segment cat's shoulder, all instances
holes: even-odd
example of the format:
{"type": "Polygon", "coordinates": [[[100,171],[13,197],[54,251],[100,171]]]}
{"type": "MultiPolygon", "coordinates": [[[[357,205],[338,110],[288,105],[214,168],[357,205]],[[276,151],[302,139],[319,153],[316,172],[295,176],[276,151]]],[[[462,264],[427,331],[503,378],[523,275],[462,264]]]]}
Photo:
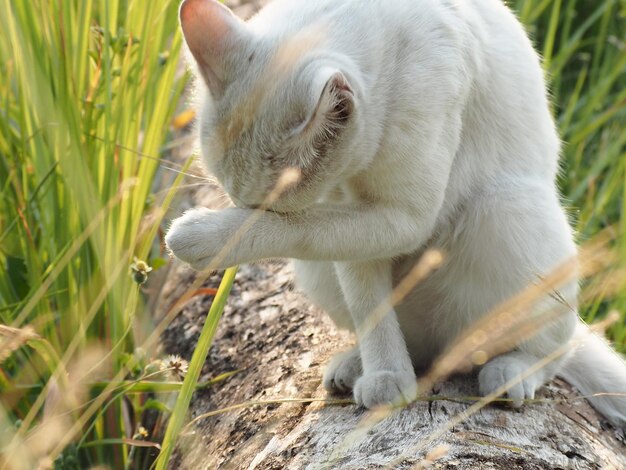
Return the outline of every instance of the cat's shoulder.
{"type": "MultiPolygon", "coordinates": [[[[385,0],[274,0],[269,3],[254,17],[250,21],[251,26],[266,30],[270,26],[280,29],[299,26],[305,23],[309,23],[331,18],[339,21],[346,25],[351,23],[365,26],[375,24],[395,24],[413,21],[422,22],[458,19],[467,12],[474,9],[474,2],[470,0],[396,0],[392,2],[385,0]]],[[[485,0],[489,3],[501,0],[485,0]]]]}

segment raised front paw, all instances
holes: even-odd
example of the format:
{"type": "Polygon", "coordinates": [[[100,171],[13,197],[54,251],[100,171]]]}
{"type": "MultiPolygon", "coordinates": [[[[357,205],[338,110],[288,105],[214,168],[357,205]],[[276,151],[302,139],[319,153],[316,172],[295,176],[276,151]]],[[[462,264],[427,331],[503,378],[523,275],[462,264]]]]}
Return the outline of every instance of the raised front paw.
{"type": "Polygon", "coordinates": [[[532,374],[527,377],[522,377],[535,360],[516,356],[513,352],[513,354],[500,356],[493,359],[486,364],[480,372],[478,377],[480,393],[483,396],[493,393],[499,388],[513,380],[513,383],[503,395],[507,395],[512,401],[509,403],[514,407],[521,407],[525,399],[534,399],[536,390],[543,384],[543,375],[541,371],[532,374]]]}
{"type": "Polygon", "coordinates": [[[327,366],[324,373],[323,384],[327,391],[334,394],[341,394],[351,392],[357,380],[362,374],[362,366],[358,346],[350,350],[340,353],[334,356],[327,366]]]}
{"type": "Polygon", "coordinates": [[[358,405],[363,406],[369,409],[378,405],[392,405],[397,406],[407,404],[413,401],[417,396],[417,383],[415,375],[412,371],[377,371],[363,375],[360,379],[358,379],[354,388],[354,398],[358,405]]]}
{"type": "Polygon", "coordinates": [[[172,254],[195,269],[200,270],[218,269],[227,267],[237,263],[235,255],[234,237],[237,230],[241,225],[241,218],[240,209],[227,209],[219,211],[215,211],[204,208],[197,208],[188,211],[182,216],[174,220],[165,238],[166,245],[172,254]]]}

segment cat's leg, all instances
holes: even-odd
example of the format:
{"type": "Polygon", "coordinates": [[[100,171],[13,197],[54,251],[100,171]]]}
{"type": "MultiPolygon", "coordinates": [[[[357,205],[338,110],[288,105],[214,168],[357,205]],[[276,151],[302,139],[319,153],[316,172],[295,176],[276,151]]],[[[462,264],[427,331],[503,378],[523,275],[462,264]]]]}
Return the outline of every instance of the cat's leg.
{"type": "MultiPolygon", "coordinates": [[[[463,227],[449,254],[450,264],[444,277],[447,283],[446,289],[455,300],[457,312],[465,312],[466,326],[532,284],[538,283],[562,263],[574,259],[576,252],[570,229],[554,188],[550,182],[513,182],[486,190],[486,195],[471,202],[459,220],[463,227]]],[[[514,347],[512,351],[493,358],[481,369],[479,376],[480,393],[489,394],[513,379],[519,380],[508,389],[508,396],[514,400],[514,405],[521,405],[522,400],[533,398],[537,389],[554,376],[563,360],[559,358],[545,363],[537,371],[530,373],[530,369],[569,342],[577,321],[576,307],[577,279],[569,279],[556,288],[533,300],[531,306],[518,314],[533,315],[537,333],[514,347]]]]}
{"type": "Polygon", "coordinates": [[[337,277],[333,262],[317,261],[308,261],[294,260],[293,263],[297,285],[299,289],[303,291],[311,301],[326,312],[338,327],[353,331],[354,327],[351,316],[337,277]]]}
{"type": "Polygon", "coordinates": [[[357,403],[368,408],[382,404],[398,404],[411,402],[417,395],[416,377],[394,309],[389,303],[392,288],[391,277],[391,260],[378,260],[374,261],[336,263],[338,278],[353,319],[358,341],[363,373],[354,386],[354,397],[357,403]]]}
{"type": "Polygon", "coordinates": [[[334,357],[326,368],[323,381],[324,387],[332,393],[344,393],[354,389],[357,402],[368,407],[383,403],[408,401],[416,395],[416,380],[403,338],[393,311],[390,307],[381,309],[391,293],[391,263],[384,261],[351,263],[306,262],[298,261],[294,264],[299,286],[310,296],[313,301],[326,310],[334,321],[340,326],[345,326],[352,330],[356,329],[359,345],[334,357]],[[384,316],[379,319],[371,317],[378,312],[383,312],[384,316]],[[367,373],[362,379],[363,370],[367,373]]]}
{"type": "Polygon", "coordinates": [[[429,210],[407,206],[348,204],[338,206],[328,205],[312,206],[300,212],[286,213],[238,208],[229,208],[217,211],[201,208],[191,209],[174,221],[165,237],[166,244],[173,254],[197,270],[217,269],[262,259],[281,257],[318,261],[359,260],[388,258],[415,251],[431,234],[435,224],[437,213],[431,208],[440,206],[443,195],[443,189],[440,194],[424,196],[424,205],[431,204],[429,210]]]}
{"type": "MultiPolygon", "coordinates": [[[[354,325],[332,262],[319,262],[294,260],[294,268],[298,287],[317,305],[323,309],[328,314],[338,327],[354,330],[354,325]]],[[[358,345],[346,351],[336,354],[325,368],[323,383],[326,390],[332,393],[342,394],[352,391],[355,382],[362,374],[361,360],[358,345]]]]}

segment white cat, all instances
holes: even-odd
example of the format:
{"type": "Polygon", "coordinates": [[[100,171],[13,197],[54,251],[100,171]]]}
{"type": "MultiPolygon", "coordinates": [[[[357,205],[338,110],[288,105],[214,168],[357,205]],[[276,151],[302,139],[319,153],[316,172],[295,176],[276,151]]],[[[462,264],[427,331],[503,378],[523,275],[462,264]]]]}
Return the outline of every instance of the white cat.
{"type": "MultiPolygon", "coordinates": [[[[200,143],[205,162],[238,207],[223,210],[193,209],[174,221],[165,239],[172,254],[201,271],[273,257],[295,258],[298,281],[303,290],[340,325],[355,330],[359,346],[334,358],[325,375],[324,384],[332,393],[353,390],[356,401],[366,407],[411,400],[417,393],[415,370],[425,367],[467,328],[499,304],[577,254],[555,184],[560,143],[549,110],[540,62],[520,24],[500,0],[275,0],[248,22],[242,22],[216,0],[185,0],[180,11],[182,29],[205,86],[200,118],[200,143]],[[397,306],[390,304],[390,293],[401,278],[430,247],[444,251],[445,263],[397,306]],[[297,168],[300,178],[268,206],[264,203],[285,169],[297,168]],[[388,312],[372,329],[367,317],[383,304],[388,312]]],[[[575,280],[559,287],[560,301],[547,294],[534,307],[561,313],[535,336],[485,363],[479,375],[480,392],[487,395],[572,339],[575,330],[584,343],[567,361],[556,360],[514,385],[507,393],[519,405],[559,371],[585,394],[604,392],[626,393],[626,364],[599,338],[585,330],[574,310],[578,288],[575,280]]],[[[626,425],[626,397],[606,396],[591,401],[614,424],[626,425]]]]}

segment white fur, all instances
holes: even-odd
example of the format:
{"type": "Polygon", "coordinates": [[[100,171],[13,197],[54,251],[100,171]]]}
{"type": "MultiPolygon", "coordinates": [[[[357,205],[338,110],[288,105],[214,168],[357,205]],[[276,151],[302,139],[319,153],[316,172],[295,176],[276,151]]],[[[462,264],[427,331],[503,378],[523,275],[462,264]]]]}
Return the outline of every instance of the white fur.
{"type": "MultiPolygon", "coordinates": [[[[202,107],[200,129],[204,161],[240,207],[217,211],[194,209],[173,222],[165,240],[174,255],[198,269],[211,269],[273,257],[295,258],[299,285],[341,326],[355,330],[360,348],[337,358],[323,380],[330,391],[353,388],[356,401],[366,406],[408,400],[416,395],[414,368],[425,367],[463,331],[491,309],[577,254],[555,184],[560,143],[548,107],[541,65],[526,35],[510,11],[498,0],[275,0],[247,23],[238,23],[212,0],[187,0],[181,10],[183,28],[208,88],[202,107]],[[427,248],[442,249],[446,255],[445,264],[395,307],[388,303],[391,290],[427,248]],[[285,168],[298,167],[304,178],[263,211],[250,209],[261,205],[285,168]],[[382,306],[387,313],[373,329],[367,327],[369,314],[382,306]],[[219,38],[197,25],[204,16],[218,26],[219,38]]],[[[601,391],[626,392],[626,364],[594,338],[566,363],[555,361],[508,391],[517,402],[534,396],[536,389],[560,370],[586,393],[601,391]]],[[[512,351],[489,360],[479,375],[481,393],[489,393],[569,341],[578,322],[575,312],[548,296],[537,304],[561,312],[560,317],[512,351]]],[[[593,404],[615,423],[625,424],[626,398],[594,399],[593,404]]],[[[577,283],[572,281],[558,289],[567,303],[576,307],[577,283]]]]}

